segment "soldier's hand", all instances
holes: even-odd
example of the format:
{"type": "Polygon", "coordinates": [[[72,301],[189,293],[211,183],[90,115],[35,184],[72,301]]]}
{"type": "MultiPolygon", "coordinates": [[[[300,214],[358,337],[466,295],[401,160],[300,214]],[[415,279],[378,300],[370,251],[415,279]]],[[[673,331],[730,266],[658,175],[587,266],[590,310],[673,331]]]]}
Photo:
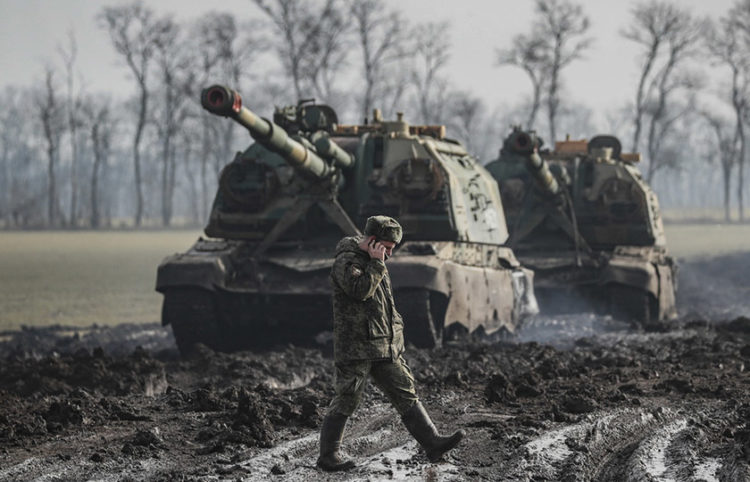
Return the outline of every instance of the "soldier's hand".
{"type": "Polygon", "coordinates": [[[371,258],[380,260],[385,262],[385,256],[386,248],[382,243],[373,241],[368,244],[368,252],[371,258]]]}

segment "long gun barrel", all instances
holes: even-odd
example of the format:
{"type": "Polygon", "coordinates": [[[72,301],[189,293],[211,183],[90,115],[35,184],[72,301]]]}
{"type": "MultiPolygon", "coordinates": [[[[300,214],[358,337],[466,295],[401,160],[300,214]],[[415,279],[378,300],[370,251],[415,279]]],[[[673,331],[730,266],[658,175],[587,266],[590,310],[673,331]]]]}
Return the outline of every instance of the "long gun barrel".
{"type": "Polygon", "coordinates": [[[536,150],[539,146],[539,140],[534,133],[530,133],[515,129],[505,141],[505,147],[510,151],[523,157],[528,171],[534,178],[538,186],[544,191],[555,197],[560,193],[560,187],[557,180],[550,170],[546,161],[540,157],[536,150]]]}
{"type": "MultiPolygon", "coordinates": [[[[260,117],[247,108],[243,106],[240,94],[234,90],[221,85],[214,85],[203,90],[201,94],[201,103],[204,109],[216,115],[228,117],[245,127],[255,140],[271,151],[278,154],[286,160],[288,164],[318,179],[324,179],[330,177],[336,169],[327,163],[313,151],[301,143],[291,138],[283,128],[268,120],[260,117]]],[[[345,163],[334,158],[334,162],[339,165],[345,163]]]]}

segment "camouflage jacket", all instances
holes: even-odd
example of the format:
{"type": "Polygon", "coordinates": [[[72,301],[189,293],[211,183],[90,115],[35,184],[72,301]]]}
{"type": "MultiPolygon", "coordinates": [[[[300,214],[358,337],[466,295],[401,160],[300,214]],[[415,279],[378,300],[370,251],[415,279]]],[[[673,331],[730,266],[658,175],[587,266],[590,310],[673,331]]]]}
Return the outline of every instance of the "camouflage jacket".
{"type": "Polygon", "coordinates": [[[397,359],[404,350],[403,327],[402,318],[395,308],[389,275],[384,262],[380,260],[370,258],[369,254],[358,247],[362,237],[345,237],[337,244],[336,256],[331,273],[331,280],[333,291],[334,337],[335,361],[352,360],[397,359]]]}

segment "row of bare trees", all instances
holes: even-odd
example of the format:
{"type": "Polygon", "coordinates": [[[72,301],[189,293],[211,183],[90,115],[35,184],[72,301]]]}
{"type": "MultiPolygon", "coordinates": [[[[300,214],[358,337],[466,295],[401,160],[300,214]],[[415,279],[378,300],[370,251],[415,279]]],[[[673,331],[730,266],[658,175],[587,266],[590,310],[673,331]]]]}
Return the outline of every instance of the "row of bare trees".
{"type": "MultiPolygon", "coordinates": [[[[678,2],[665,0],[649,0],[634,5],[629,23],[620,32],[625,40],[635,43],[639,50],[639,73],[633,101],[620,115],[630,116],[633,121],[618,133],[632,138],[629,148],[644,153],[647,161],[643,171],[648,182],[655,182],[656,173],[696,168],[690,162],[705,158],[722,169],[724,213],[727,220],[731,217],[731,187],[734,180],[739,219],[744,221],[744,167],[747,156],[745,126],[749,120],[750,82],[750,0],[737,0],[730,10],[717,20],[698,18],[678,2]],[[701,155],[691,139],[699,136],[709,146],[707,155],[701,155]],[[706,73],[708,67],[720,81],[712,85],[706,73]],[[703,133],[707,130],[712,134],[708,139],[703,133]]],[[[498,65],[511,65],[523,69],[531,83],[532,93],[524,119],[527,126],[539,128],[538,114],[541,108],[546,108],[546,125],[551,139],[558,139],[561,75],[565,67],[584,56],[593,42],[588,33],[590,21],[580,5],[567,0],[535,0],[535,16],[529,34],[517,35],[509,47],[497,50],[498,65]]],[[[657,186],[666,182],[660,179],[657,186]]]]}
{"type": "Polygon", "coordinates": [[[412,122],[443,123],[481,159],[491,160],[510,124],[521,124],[547,132],[553,141],[562,132],[585,136],[610,129],[646,154],[645,176],[652,181],[658,172],[683,169],[694,160],[715,162],[722,167],[726,216],[730,215],[730,189],[734,181],[742,219],[745,146],[750,55],[750,0],[740,0],[718,22],[699,19],[673,1],[653,0],[637,4],[622,31],[623,39],[640,47],[640,75],[630,106],[618,106],[607,113],[611,126],[594,126],[591,107],[569,101],[575,87],[565,84],[565,69],[585,56],[595,40],[590,35],[591,20],[580,5],[571,0],[537,0],[529,34],[515,36],[511,44],[498,49],[497,64],[523,68],[531,83],[530,101],[495,107],[451,82],[447,71],[451,42],[449,23],[411,23],[381,0],[251,0],[246,21],[226,13],[212,13],[189,22],[178,22],[172,15],[160,15],[140,2],[102,8],[95,20],[111,41],[122,71],[129,76],[133,89],[129,98],[86,91],[85,77],[77,68],[78,45],[72,32],[44,69],[36,86],[7,89],[0,96],[6,108],[0,116],[0,154],[3,195],[0,202],[4,227],[106,227],[132,217],[132,225],[173,225],[176,218],[198,225],[205,220],[221,168],[249,141],[231,122],[222,122],[199,109],[199,89],[215,81],[239,87],[251,108],[266,116],[273,107],[312,97],[336,108],[341,119],[365,120],[376,106],[388,117],[404,109],[412,122]],[[715,68],[726,70],[728,81],[713,85],[700,72],[707,57],[715,68]],[[694,139],[714,147],[697,156],[694,139]],[[734,115],[727,117],[720,107],[725,104],[734,115]]]}
{"type": "Polygon", "coordinates": [[[206,218],[221,167],[231,159],[231,152],[248,140],[235,134],[234,124],[220,121],[202,111],[197,104],[200,88],[216,81],[237,87],[246,94],[250,107],[266,115],[272,106],[312,96],[335,107],[343,117],[365,118],[377,106],[389,117],[409,103],[424,121],[441,122],[455,113],[464,132],[474,132],[481,102],[466,92],[450,91],[445,70],[450,42],[448,23],[411,25],[381,0],[255,1],[255,18],[242,22],[230,14],[212,13],[188,23],[179,23],[170,15],[159,15],[140,2],[102,8],[96,20],[107,33],[122,69],[131,78],[134,94],[127,100],[85,93],[76,68],[77,46],[72,32],[67,45],[58,52],[62,70],[50,62],[38,87],[6,92],[5,96],[28,95],[35,99],[35,107],[21,136],[12,137],[13,116],[9,114],[2,128],[4,134],[3,183],[25,185],[29,197],[7,194],[1,207],[5,226],[97,227],[132,213],[134,227],[157,219],[162,226],[172,225],[176,207],[195,224],[206,218]],[[32,167],[34,179],[20,179],[17,168],[22,150],[35,158],[43,145],[46,162],[46,177],[32,167]],[[109,214],[102,221],[103,204],[110,205],[109,214]],[[39,212],[38,203],[46,201],[47,211],[39,212]],[[91,183],[80,182],[87,175],[91,183]]]}

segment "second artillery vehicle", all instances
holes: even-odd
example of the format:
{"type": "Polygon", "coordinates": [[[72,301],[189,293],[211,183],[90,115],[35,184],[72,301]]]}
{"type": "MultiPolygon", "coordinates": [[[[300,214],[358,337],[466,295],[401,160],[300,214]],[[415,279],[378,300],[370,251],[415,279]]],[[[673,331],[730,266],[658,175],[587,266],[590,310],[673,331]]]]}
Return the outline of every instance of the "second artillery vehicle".
{"type": "Polygon", "coordinates": [[[533,133],[516,129],[505,140],[498,159],[486,165],[500,185],[510,233],[509,243],[523,264],[534,270],[536,291],[542,312],[565,312],[591,309],[652,328],[662,321],[676,316],[675,297],[675,263],[667,251],[665,235],[656,195],[644,181],[634,164],[641,155],[623,153],[618,139],[612,136],[597,136],[590,140],[557,142],[554,150],[542,150],[542,141],[533,133]]]}
{"type": "Polygon", "coordinates": [[[401,118],[385,122],[376,110],[372,122],[361,125],[340,125],[332,107],[305,102],[276,110],[272,121],[259,117],[243,106],[239,93],[217,84],[202,91],[202,107],[214,114],[228,117],[245,127],[256,141],[233,159],[223,170],[205,234],[189,251],[168,257],[158,268],[157,290],[164,294],[162,322],[171,324],[180,350],[186,354],[199,342],[222,352],[270,345],[279,342],[309,343],[316,335],[332,328],[329,276],[337,241],[344,235],[357,235],[368,215],[383,214],[397,218],[404,230],[404,241],[388,262],[397,306],[403,316],[406,340],[420,347],[440,345],[443,333],[514,331],[525,314],[536,312],[531,272],[521,267],[511,250],[503,245],[508,235],[500,193],[493,177],[458,143],[445,137],[445,126],[411,126],[401,118]]]}

